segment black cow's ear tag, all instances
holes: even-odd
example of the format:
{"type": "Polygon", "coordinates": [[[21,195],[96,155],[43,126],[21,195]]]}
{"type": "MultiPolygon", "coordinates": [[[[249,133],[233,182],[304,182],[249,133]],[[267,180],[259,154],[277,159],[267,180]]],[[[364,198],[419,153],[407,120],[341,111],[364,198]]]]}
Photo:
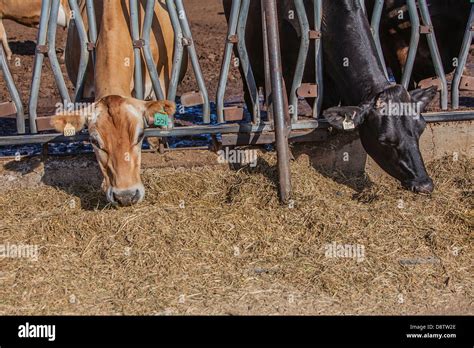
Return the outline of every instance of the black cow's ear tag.
{"type": "Polygon", "coordinates": [[[355,124],[353,120],[355,118],[356,114],[356,112],[353,112],[355,113],[351,116],[350,117],[347,113],[345,116],[345,118],[343,122],[343,129],[346,130],[351,130],[355,129],[355,124]]]}

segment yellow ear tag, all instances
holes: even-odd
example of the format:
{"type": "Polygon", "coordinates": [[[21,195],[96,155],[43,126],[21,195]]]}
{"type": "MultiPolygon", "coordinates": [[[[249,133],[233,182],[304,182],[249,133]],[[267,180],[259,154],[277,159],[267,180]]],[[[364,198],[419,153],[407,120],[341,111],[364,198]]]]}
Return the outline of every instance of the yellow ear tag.
{"type": "Polygon", "coordinates": [[[64,128],[63,132],[64,136],[69,137],[74,136],[76,133],[75,127],[70,123],[67,123],[65,127],[64,128]]]}

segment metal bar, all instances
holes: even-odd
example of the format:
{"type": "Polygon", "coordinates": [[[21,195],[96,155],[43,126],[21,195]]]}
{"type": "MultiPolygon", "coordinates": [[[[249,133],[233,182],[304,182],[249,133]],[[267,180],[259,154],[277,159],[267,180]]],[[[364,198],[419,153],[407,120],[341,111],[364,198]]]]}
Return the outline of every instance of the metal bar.
{"type": "Polygon", "coordinates": [[[385,0],[376,0],[375,2],[371,20],[371,29],[372,33],[375,43],[379,59],[385,75],[387,79],[389,78],[387,69],[384,57],[380,39],[380,25],[381,17],[385,0]]]}
{"type": "Polygon", "coordinates": [[[239,12],[241,4],[241,0],[233,0],[228,24],[227,40],[225,45],[223,58],[221,67],[216,99],[217,107],[217,111],[218,123],[224,123],[224,102],[225,94],[230,67],[232,55],[234,44],[233,40],[236,36],[239,12]]]}
{"type": "MultiPolygon", "coordinates": [[[[440,54],[435,35],[434,30],[430,30],[427,34],[427,40],[435,70],[437,75],[440,80],[441,84],[441,106],[442,110],[447,110],[448,106],[448,87],[443,65],[442,59],[440,54]]],[[[422,20],[424,25],[433,28],[431,18],[426,1],[427,0],[418,0],[419,7],[422,20]]]]}
{"type": "Polygon", "coordinates": [[[18,134],[25,134],[25,118],[23,106],[19,93],[14,81],[7,61],[5,57],[5,52],[3,46],[4,45],[0,45],[0,67],[3,73],[7,88],[16,108],[16,125],[18,134]]]}
{"type": "Polygon", "coordinates": [[[75,95],[74,99],[77,103],[82,97],[85,83],[86,72],[89,60],[89,56],[88,45],[89,44],[88,37],[81,14],[81,12],[76,0],[69,0],[70,9],[75,14],[74,19],[74,23],[76,27],[78,34],[80,42],[81,47],[80,56],[80,61],[78,71],[76,84],[75,89],[75,95]]]}
{"type": "Polygon", "coordinates": [[[298,102],[297,89],[301,86],[310,44],[309,31],[309,24],[306,13],[304,2],[303,0],[296,0],[294,1],[296,12],[301,30],[301,36],[300,47],[297,61],[295,69],[291,91],[290,100],[290,114],[292,117],[292,122],[298,122],[298,102]]]}
{"type": "MultiPolygon", "coordinates": [[[[95,10],[93,2],[93,0],[86,0],[86,6],[88,22],[89,36],[89,42],[93,44],[95,48],[95,45],[97,41],[97,25],[96,21],[95,10]]],[[[96,57],[94,49],[92,52],[92,59],[94,67],[95,67],[95,60],[96,62],[95,55],[96,57]]]]}
{"type": "Polygon", "coordinates": [[[268,50],[268,40],[266,19],[265,12],[264,0],[261,0],[260,5],[261,5],[262,19],[263,48],[264,70],[265,97],[265,106],[267,114],[267,118],[268,122],[273,123],[273,117],[272,102],[271,98],[272,92],[271,87],[270,66],[268,50]]]}
{"type": "Polygon", "coordinates": [[[194,43],[191,31],[184,6],[182,0],[174,0],[177,9],[179,16],[178,16],[185,39],[187,44],[187,48],[194,72],[195,76],[199,89],[204,101],[203,108],[203,123],[210,123],[210,107],[209,98],[206,85],[205,84],[200,65],[199,60],[194,43]]]}
{"type": "MultiPolygon", "coordinates": [[[[166,130],[159,128],[149,128],[145,129],[145,137],[177,137],[210,134],[250,133],[272,132],[274,130],[273,125],[269,124],[263,125],[243,124],[232,123],[228,124],[177,127],[170,130],[166,130]]],[[[22,135],[12,136],[0,136],[0,146],[4,146],[28,144],[39,144],[49,142],[56,142],[63,143],[81,141],[87,141],[89,137],[87,133],[81,133],[71,137],[66,137],[62,134],[58,133],[49,134],[22,135]]],[[[325,121],[321,120],[320,122],[301,121],[291,126],[294,131],[322,128],[323,129],[329,126],[325,121]]]]}
{"type": "MultiPolygon", "coordinates": [[[[144,99],[143,82],[142,68],[141,59],[141,48],[135,45],[134,46],[134,85],[135,97],[138,99],[144,99]]],[[[140,38],[139,28],[139,24],[138,5],[137,0],[129,0],[130,10],[130,27],[132,39],[135,44],[140,38]]]]}
{"type": "MultiPolygon", "coordinates": [[[[206,134],[254,133],[270,132],[275,129],[269,124],[263,125],[237,124],[224,124],[209,126],[201,126],[179,127],[169,130],[149,128],[145,130],[145,137],[175,137],[206,134]]],[[[47,142],[60,143],[64,143],[88,140],[88,134],[84,132],[73,137],[66,137],[60,133],[48,134],[22,135],[6,136],[0,136],[0,146],[5,146],[29,144],[42,144],[47,142]]],[[[474,121],[474,111],[441,112],[432,112],[423,114],[424,119],[428,123],[465,122],[470,122],[474,121]]],[[[323,129],[329,126],[323,119],[318,122],[299,122],[292,125],[291,130],[323,129]]]]}
{"type": "Polygon", "coordinates": [[[465,34],[464,38],[458,59],[458,65],[455,71],[452,83],[452,106],[455,110],[459,108],[459,103],[460,85],[463,72],[466,65],[469,52],[471,44],[473,39],[474,33],[474,6],[472,4],[469,19],[467,25],[465,34]]]}
{"type": "Polygon", "coordinates": [[[37,107],[43,61],[45,52],[41,51],[37,48],[46,44],[47,34],[47,30],[51,0],[42,0],[41,13],[36,45],[37,49],[35,54],[29,102],[29,124],[31,133],[37,133],[36,121],[37,117],[37,107]]]}
{"type": "Polygon", "coordinates": [[[170,18],[174,31],[174,51],[172,71],[170,83],[169,83],[167,99],[174,101],[175,100],[180,77],[184,51],[183,39],[183,35],[176,8],[174,4],[174,0],[166,0],[167,7],[170,18]]]}
{"type": "MultiPolygon", "coordinates": [[[[315,70],[316,74],[315,78],[318,89],[318,93],[315,99],[313,107],[313,118],[318,120],[321,110],[322,106],[324,89],[323,74],[323,58],[322,49],[321,42],[322,44],[321,38],[315,38],[315,63],[316,65],[315,70]]],[[[316,31],[321,32],[322,20],[322,0],[313,0],[314,16],[314,23],[316,31]]]]}
{"type": "Polygon", "coordinates": [[[58,12],[59,12],[60,0],[52,0],[51,5],[47,34],[48,50],[48,57],[50,61],[51,66],[54,78],[63,102],[70,103],[70,97],[57,56],[55,43],[56,39],[57,24],[58,12]]]}
{"type": "Polygon", "coordinates": [[[284,99],[283,92],[283,80],[281,62],[277,11],[276,0],[264,0],[265,10],[265,15],[267,23],[267,28],[270,68],[271,70],[271,79],[274,115],[275,132],[277,153],[279,180],[279,188],[280,198],[283,203],[287,203],[290,197],[291,191],[291,176],[289,164],[289,153],[288,140],[289,128],[285,123],[284,99]]]}
{"type": "Polygon", "coordinates": [[[239,16],[237,34],[239,39],[237,45],[239,56],[240,62],[246,83],[247,88],[249,93],[252,104],[252,110],[249,110],[253,117],[253,122],[256,124],[260,123],[260,111],[258,91],[249,59],[245,41],[246,35],[246,27],[248,15],[249,10],[250,0],[243,0],[239,16]]]}
{"type": "Polygon", "coordinates": [[[405,65],[402,78],[402,84],[407,90],[411,77],[412,73],[417,51],[420,37],[420,23],[416,4],[416,0],[407,0],[407,5],[410,18],[411,26],[411,36],[410,40],[409,51],[406,64],[405,65]]]}
{"type": "Polygon", "coordinates": [[[150,44],[150,33],[153,19],[154,15],[155,0],[147,0],[145,12],[145,17],[142,32],[143,47],[143,51],[146,65],[148,69],[150,76],[154,92],[157,99],[164,100],[165,96],[161,85],[159,76],[156,65],[153,59],[150,44]]]}

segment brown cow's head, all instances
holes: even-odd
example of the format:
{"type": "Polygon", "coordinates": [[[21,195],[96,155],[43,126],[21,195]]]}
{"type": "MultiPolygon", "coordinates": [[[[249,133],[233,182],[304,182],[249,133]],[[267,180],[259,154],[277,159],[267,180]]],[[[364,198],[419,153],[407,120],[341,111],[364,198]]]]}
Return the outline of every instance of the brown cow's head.
{"type": "Polygon", "coordinates": [[[141,156],[141,149],[144,136],[145,121],[157,113],[164,113],[170,116],[175,113],[176,107],[174,103],[169,101],[144,101],[132,98],[126,98],[119,96],[107,96],[86,109],[81,110],[74,114],[67,113],[55,115],[52,120],[52,124],[57,131],[62,132],[68,127],[74,127],[77,132],[87,125],[92,145],[104,177],[103,186],[108,201],[113,204],[127,206],[141,202],[144,198],[145,192],[140,176],[141,156]]]}

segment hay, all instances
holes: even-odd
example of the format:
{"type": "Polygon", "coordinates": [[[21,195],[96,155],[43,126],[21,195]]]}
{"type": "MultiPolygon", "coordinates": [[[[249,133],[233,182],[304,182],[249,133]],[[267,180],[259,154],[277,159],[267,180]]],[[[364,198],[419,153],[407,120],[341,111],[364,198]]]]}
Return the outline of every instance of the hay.
{"type": "Polygon", "coordinates": [[[294,205],[289,207],[279,205],[275,189],[274,154],[260,154],[258,166],[231,171],[216,166],[190,169],[146,169],[143,176],[147,192],[146,202],[138,206],[118,209],[107,206],[97,188],[85,185],[63,189],[47,186],[9,190],[0,197],[0,243],[39,245],[40,253],[38,262],[22,259],[0,258],[0,314],[337,314],[472,313],[473,281],[471,272],[473,219],[472,162],[447,159],[430,164],[429,170],[438,186],[433,196],[419,196],[403,190],[390,178],[373,184],[365,177],[356,183],[366,189],[357,191],[315,171],[303,156],[293,163],[294,205]],[[363,245],[366,257],[360,262],[352,258],[331,258],[325,256],[325,244],[363,245]]]}

